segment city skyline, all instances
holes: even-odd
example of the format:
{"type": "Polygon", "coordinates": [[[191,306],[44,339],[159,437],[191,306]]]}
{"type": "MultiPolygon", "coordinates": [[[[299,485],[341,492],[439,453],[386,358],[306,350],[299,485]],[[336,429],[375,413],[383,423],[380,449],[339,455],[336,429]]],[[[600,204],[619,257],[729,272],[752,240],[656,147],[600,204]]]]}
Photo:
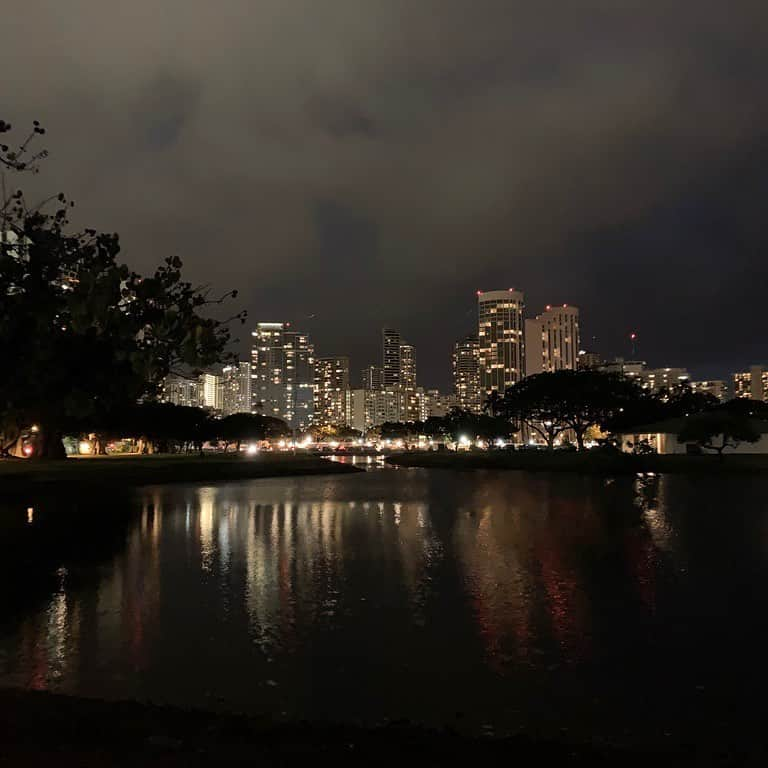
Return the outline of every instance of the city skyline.
{"type": "MultiPolygon", "coordinates": [[[[747,370],[756,365],[768,367],[768,354],[729,364],[694,365],[680,352],[665,358],[660,349],[648,349],[649,343],[642,331],[642,326],[626,324],[626,332],[619,337],[615,346],[608,344],[605,338],[594,333],[590,319],[592,315],[591,309],[572,302],[556,305],[549,302],[540,306],[526,302],[522,317],[524,337],[526,323],[564,306],[577,312],[579,343],[573,347],[577,355],[580,350],[595,354],[602,360],[617,358],[642,360],[653,368],[675,367],[688,369],[695,380],[724,380],[731,384],[734,372],[747,370]]],[[[424,386],[448,392],[453,388],[452,357],[456,341],[477,332],[477,291],[470,291],[465,299],[469,308],[463,315],[466,319],[462,329],[452,338],[448,329],[455,327],[455,323],[446,323],[445,333],[440,331],[441,323],[430,329],[430,340],[422,342],[409,327],[395,330],[401,343],[407,338],[419,352],[419,380],[424,386]]],[[[350,378],[356,388],[364,376],[378,376],[384,381],[382,349],[382,333],[389,328],[382,323],[373,329],[370,335],[361,342],[354,343],[342,336],[323,337],[310,330],[313,326],[313,318],[306,318],[303,324],[295,320],[295,316],[286,311],[278,315],[293,318],[292,322],[308,332],[320,354],[325,349],[343,349],[343,354],[350,359],[350,378]]],[[[250,337],[243,333],[241,338],[233,344],[234,352],[242,358],[250,357],[250,337]]],[[[249,319],[246,328],[252,324],[249,319]]]]}
{"type": "MultiPolygon", "coordinates": [[[[768,373],[759,364],[717,380],[693,378],[686,366],[651,367],[644,360],[604,356],[580,348],[581,310],[573,305],[547,305],[542,313],[529,318],[523,291],[514,288],[477,292],[477,331],[454,341],[451,357],[452,385],[447,391],[427,386],[417,378],[417,347],[406,341],[398,328],[382,327],[380,335],[380,365],[365,365],[357,382],[350,377],[350,356],[317,354],[311,337],[286,322],[275,323],[259,322],[252,334],[251,362],[225,367],[221,377],[204,372],[196,384],[179,381],[167,382],[166,397],[172,402],[188,405],[190,387],[200,405],[225,415],[234,409],[223,407],[226,392],[231,391],[230,402],[237,402],[238,413],[245,410],[241,384],[243,373],[250,374],[251,412],[282,417],[292,429],[351,426],[363,432],[386,421],[413,422],[444,415],[456,407],[475,413],[483,412],[486,399],[495,391],[500,393],[531,375],[590,368],[631,378],[650,393],[659,394],[683,384],[724,401],[730,396],[766,400],[768,373]],[[303,405],[297,409],[303,391],[303,405]]],[[[636,356],[636,333],[629,338],[636,356]]]]}
{"type": "MultiPolygon", "coordinates": [[[[308,334],[294,329],[290,323],[257,323],[257,328],[275,326],[303,339],[309,351],[311,370],[306,381],[312,381],[313,401],[306,408],[320,414],[317,365],[324,361],[338,363],[343,360],[345,385],[335,386],[337,401],[333,411],[337,416],[351,405],[341,403],[340,391],[389,391],[396,387],[401,391],[396,404],[381,405],[380,411],[402,420],[416,420],[424,410],[424,393],[433,392],[442,397],[453,397],[453,403],[474,411],[492,389],[501,391],[523,377],[543,372],[584,367],[596,367],[634,377],[652,392],[683,382],[722,399],[728,395],[743,397],[758,390],[759,386],[749,384],[750,375],[765,368],[759,364],[728,372],[718,379],[693,376],[686,365],[653,367],[637,353],[637,333],[630,333],[626,342],[634,356],[602,355],[593,349],[585,349],[581,342],[581,309],[570,304],[546,305],[542,312],[531,317],[526,305],[524,292],[515,288],[476,292],[476,331],[454,341],[445,362],[450,371],[450,380],[436,387],[420,378],[416,379],[416,347],[406,341],[400,330],[385,326],[380,329],[379,365],[367,364],[362,369],[358,380],[353,375],[349,355],[331,357],[315,352],[315,345],[308,334]],[[475,398],[467,387],[467,375],[473,375],[464,362],[461,373],[456,365],[461,346],[473,339],[476,346],[477,362],[476,374],[481,381],[479,398],[475,398]],[[500,348],[510,347],[504,354],[514,365],[497,382],[491,369],[503,367],[492,363],[503,354],[495,350],[491,357],[489,345],[500,348]],[[498,312],[506,313],[494,338],[486,341],[484,351],[481,340],[498,312]]],[[[253,412],[263,412],[260,405],[253,412]]]]}

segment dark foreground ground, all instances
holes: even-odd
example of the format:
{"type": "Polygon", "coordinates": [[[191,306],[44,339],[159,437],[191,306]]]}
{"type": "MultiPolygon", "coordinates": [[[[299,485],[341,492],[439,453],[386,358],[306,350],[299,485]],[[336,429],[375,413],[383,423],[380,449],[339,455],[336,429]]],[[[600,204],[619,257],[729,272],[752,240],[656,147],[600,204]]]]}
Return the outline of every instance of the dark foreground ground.
{"type": "Polygon", "coordinates": [[[356,468],[316,456],[265,453],[254,457],[207,455],[203,457],[158,455],[150,456],[74,458],[60,461],[40,461],[16,459],[0,459],[0,493],[27,489],[31,487],[143,485],[176,482],[215,482],[267,477],[344,473],[360,471],[356,468]]]}
{"type": "Polygon", "coordinates": [[[766,765],[768,752],[744,746],[733,747],[716,754],[701,754],[694,746],[663,753],[656,751],[632,751],[534,740],[519,736],[500,738],[490,734],[485,738],[465,736],[454,730],[430,731],[408,723],[392,723],[373,729],[305,724],[275,724],[240,716],[185,711],[133,703],[112,703],[40,693],[0,689],[0,766],[54,766],[58,768],[108,766],[292,766],[323,765],[343,766],[458,765],[472,760],[481,765],[626,766],[749,766],[766,765]]]}
{"type": "Polygon", "coordinates": [[[666,473],[702,473],[709,474],[732,473],[759,473],[768,472],[768,455],[756,454],[730,455],[720,458],[715,455],[663,455],[635,456],[628,454],[608,454],[600,452],[530,451],[481,451],[455,452],[428,451],[393,454],[386,461],[397,466],[461,470],[480,469],[502,469],[532,471],[561,471],[611,475],[643,472],[666,473]]]}

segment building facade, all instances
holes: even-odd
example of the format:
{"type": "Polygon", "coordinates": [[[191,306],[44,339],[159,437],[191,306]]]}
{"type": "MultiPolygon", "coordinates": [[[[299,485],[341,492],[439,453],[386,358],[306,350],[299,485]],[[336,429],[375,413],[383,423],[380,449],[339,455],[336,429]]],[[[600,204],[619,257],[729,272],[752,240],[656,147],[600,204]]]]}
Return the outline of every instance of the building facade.
{"type": "Polygon", "coordinates": [[[216,411],[221,411],[221,377],[215,374],[209,373],[202,373],[199,378],[200,406],[206,408],[216,411]]]}
{"type": "Polygon", "coordinates": [[[424,421],[431,417],[444,417],[450,412],[452,408],[457,407],[458,403],[455,395],[442,393],[435,389],[430,389],[418,388],[419,410],[419,420],[424,421]]]}
{"type": "Polygon", "coordinates": [[[577,363],[577,368],[586,370],[599,368],[603,363],[601,356],[597,353],[584,350],[580,350],[578,354],[577,363]]]}
{"type": "Polygon", "coordinates": [[[349,389],[349,358],[345,356],[316,358],[314,370],[314,416],[313,423],[317,426],[332,426],[343,425],[347,423],[346,407],[347,393],[349,389]]]}
{"type": "Polygon", "coordinates": [[[252,334],[253,340],[251,366],[251,391],[253,412],[283,419],[291,429],[302,431],[312,426],[314,407],[314,350],[307,334],[291,330],[288,323],[258,323],[252,334]]]}
{"type": "Polygon", "coordinates": [[[639,378],[642,388],[656,395],[663,390],[669,391],[678,386],[690,383],[690,375],[685,368],[676,367],[668,368],[646,369],[639,374],[639,378]]]}
{"type": "Polygon", "coordinates": [[[384,378],[383,367],[370,365],[363,369],[361,376],[361,385],[362,389],[373,390],[380,390],[384,388],[384,378]]]}
{"type": "Polygon", "coordinates": [[[471,334],[454,344],[452,363],[454,394],[457,407],[478,414],[482,411],[479,358],[479,341],[477,335],[471,334]]]}
{"type": "Polygon", "coordinates": [[[251,364],[247,361],[241,361],[236,364],[224,366],[220,380],[220,406],[223,417],[237,413],[250,413],[252,408],[251,397],[251,364]]]}
{"type": "Polygon", "coordinates": [[[707,381],[691,381],[690,386],[693,391],[712,395],[721,402],[726,402],[729,398],[728,386],[726,382],[722,380],[709,380],[707,381]]]}
{"type": "Polygon", "coordinates": [[[374,425],[369,418],[368,398],[371,391],[372,390],[361,388],[359,389],[348,389],[345,394],[345,424],[355,429],[364,434],[374,425]]]}
{"type": "Polygon", "coordinates": [[[478,322],[479,364],[481,396],[486,396],[493,391],[503,392],[509,387],[519,382],[525,376],[525,345],[523,327],[524,293],[510,288],[510,290],[478,291],[478,322]]]}
{"type": "Polygon", "coordinates": [[[566,305],[558,307],[547,306],[545,312],[533,319],[525,319],[525,345],[526,375],[563,370],[577,370],[580,343],[579,322],[579,308],[566,305]]]}
{"type": "Polygon", "coordinates": [[[293,430],[307,431],[313,424],[314,406],[314,349],[307,334],[288,330],[285,334],[285,356],[287,389],[286,400],[286,409],[284,419],[293,430]]]}
{"type": "Polygon", "coordinates": [[[402,342],[400,333],[394,329],[388,328],[382,328],[382,335],[383,387],[390,387],[399,383],[400,371],[400,349],[402,342]]]}
{"type": "Polygon", "coordinates": [[[160,396],[161,401],[180,406],[191,407],[200,407],[201,403],[200,392],[200,382],[198,378],[192,379],[174,375],[168,375],[163,382],[162,389],[160,396]]]}
{"type": "Polygon", "coordinates": [[[400,346],[400,360],[399,387],[402,393],[401,414],[401,421],[417,421],[419,417],[419,406],[417,394],[416,359],[415,346],[403,342],[400,346]]]}
{"type": "Polygon", "coordinates": [[[761,365],[752,365],[748,371],[733,373],[733,383],[734,397],[739,398],[744,398],[768,402],[768,372],[761,365]]]}

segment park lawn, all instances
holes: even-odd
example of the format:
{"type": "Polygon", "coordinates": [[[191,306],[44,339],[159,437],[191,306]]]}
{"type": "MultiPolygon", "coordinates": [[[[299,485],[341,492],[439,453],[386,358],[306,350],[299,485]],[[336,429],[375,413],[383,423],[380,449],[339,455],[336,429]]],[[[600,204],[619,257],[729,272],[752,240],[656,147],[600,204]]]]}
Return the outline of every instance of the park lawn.
{"type": "Polygon", "coordinates": [[[170,455],[83,457],[54,461],[11,459],[0,460],[0,493],[25,490],[31,487],[50,487],[80,485],[138,485],[177,482],[213,482],[268,477],[323,474],[337,474],[361,471],[354,467],[311,455],[295,455],[284,453],[264,453],[254,457],[214,454],[201,457],[194,455],[170,455]]]}

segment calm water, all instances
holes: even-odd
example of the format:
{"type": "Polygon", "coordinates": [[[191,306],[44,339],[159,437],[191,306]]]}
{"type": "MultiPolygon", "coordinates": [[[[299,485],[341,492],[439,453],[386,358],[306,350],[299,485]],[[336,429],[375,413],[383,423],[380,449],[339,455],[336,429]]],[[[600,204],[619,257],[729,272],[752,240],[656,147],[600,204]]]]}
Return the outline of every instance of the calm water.
{"type": "Polygon", "coordinates": [[[674,477],[607,480],[564,475],[383,469],[360,475],[252,481],[219,486],[183,485],[139,489],[126,497],[0,501],[0,601],[0,684],[73,693],[301,717],[371,722],[399,718],[485,730],[584,733],[617,740],[733,737],[766,717],[768,584],[768,479],[674,477]]]}

